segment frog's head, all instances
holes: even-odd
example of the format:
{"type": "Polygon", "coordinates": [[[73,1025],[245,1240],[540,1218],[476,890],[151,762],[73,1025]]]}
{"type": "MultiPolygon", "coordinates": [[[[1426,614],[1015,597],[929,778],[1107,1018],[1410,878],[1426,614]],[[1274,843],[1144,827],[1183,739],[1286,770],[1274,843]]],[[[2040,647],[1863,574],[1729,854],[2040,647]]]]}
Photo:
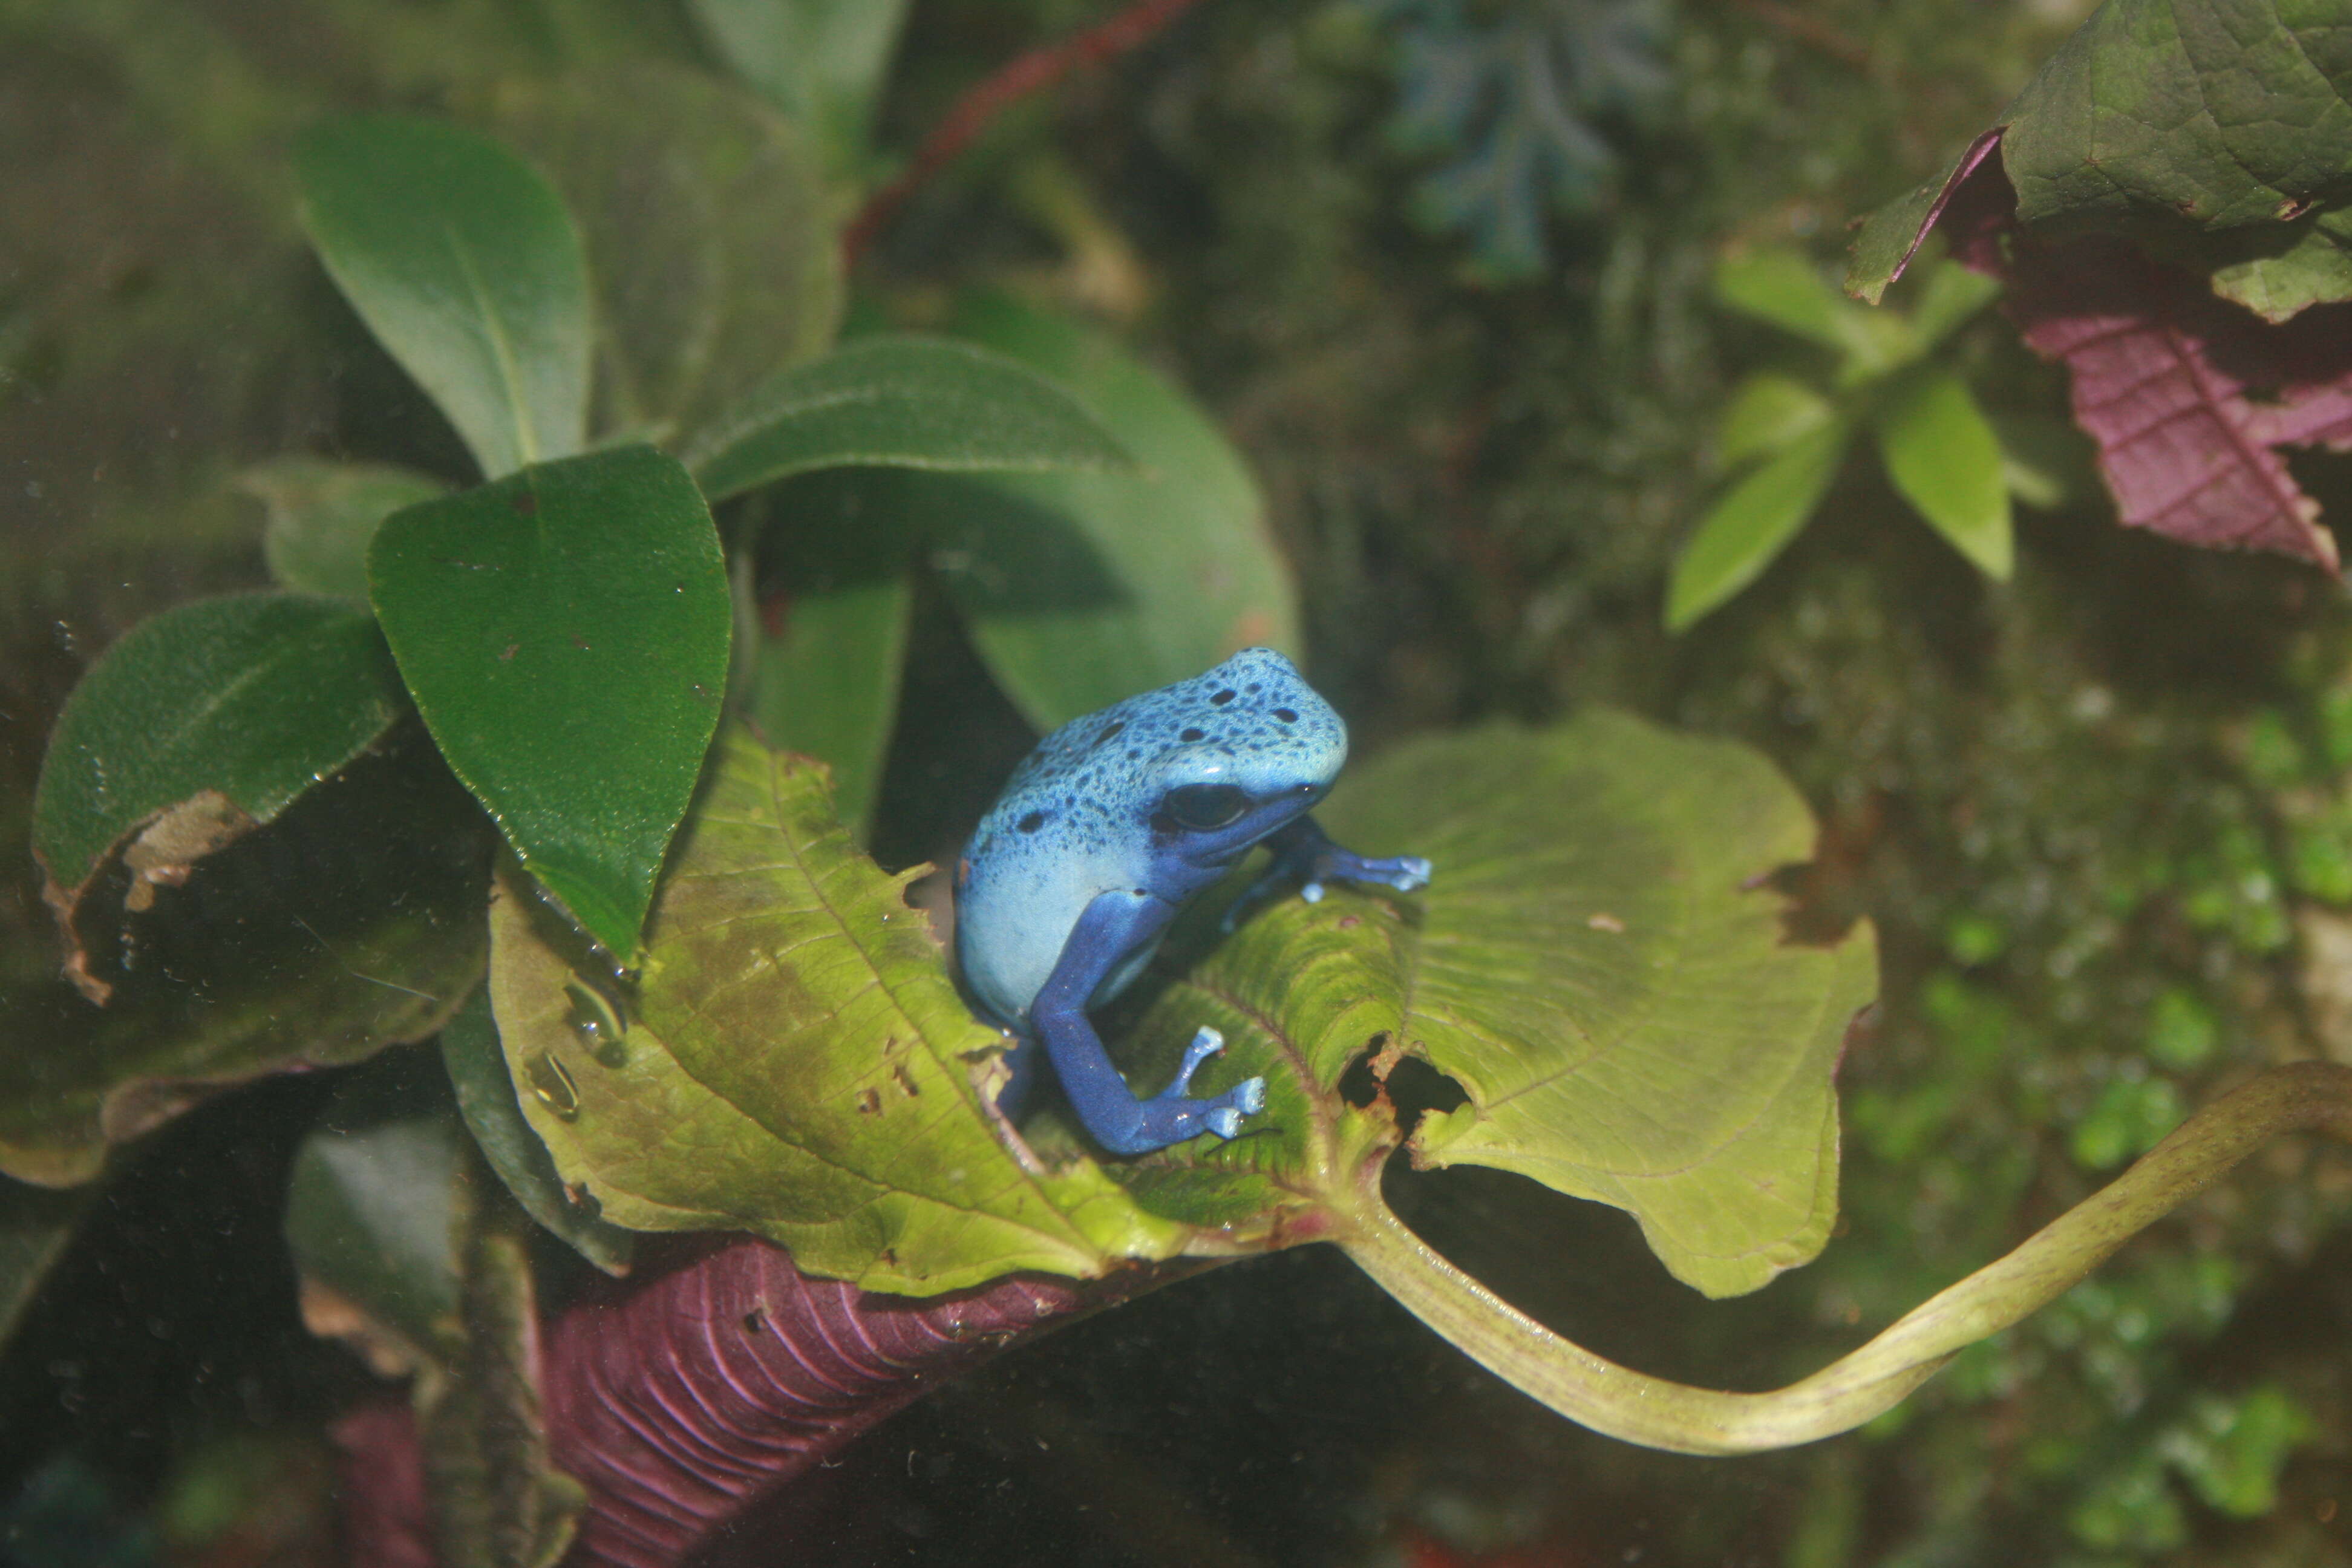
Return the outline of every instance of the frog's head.
{"type": "Polygon", "coordinates": [[[1145,800],[1155,845],[1195,865],[1222,865],[1309,809],[1328,792],[1348,755],[1347,730],[1336,712],[1304,681],[1283,654],[1263,647],[1244,650],[1202,675],[1163,689],[1139,728],[1149,729],[1145,800]]]}

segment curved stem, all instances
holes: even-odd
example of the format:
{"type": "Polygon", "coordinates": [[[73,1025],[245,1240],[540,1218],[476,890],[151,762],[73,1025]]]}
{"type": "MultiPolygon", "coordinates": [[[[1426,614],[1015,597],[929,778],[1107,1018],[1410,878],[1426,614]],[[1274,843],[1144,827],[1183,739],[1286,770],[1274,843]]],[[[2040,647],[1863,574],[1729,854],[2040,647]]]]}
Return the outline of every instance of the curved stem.
{"type": "Polygon", "coordinates": [[[1580,1348],[1520,1313],[1436,1253],[1394,1217],[1379,1194],[1379,1163],[1366,1166],[1344,1248],[1372,1278],[1430,1326],[1494,1373],[1573,1421],[1626,1441],[1688,1454],[1738,1454],[1799,1445],[1850,1430],[1899,1402],[1959,1350],[2021,1320],[2068,1289],[2141,1230],[2211,1184],[2255,1148],[2284,1131],[2315,1131],[2352,1142],[2352,1068],[2310,1061],[2272,1069],[2200,1111],[2120,1177],[2000,1259],[1937,1295],[1859,1349],[1799,1383],[1769,1393],[1728,1393],[1695,1388],[1636,1373],[1580,1348]]]}

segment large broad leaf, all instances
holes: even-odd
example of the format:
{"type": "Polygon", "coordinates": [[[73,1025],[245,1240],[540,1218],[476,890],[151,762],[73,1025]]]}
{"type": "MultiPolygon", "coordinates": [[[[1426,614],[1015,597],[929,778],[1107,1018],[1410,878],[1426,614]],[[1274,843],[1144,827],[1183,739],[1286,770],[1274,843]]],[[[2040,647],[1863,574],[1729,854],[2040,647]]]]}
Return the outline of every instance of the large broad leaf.
{"type": "Polygon", "coordinates": [[[363,116],[332,121],[305,135],[295,151],[304,225],[330,274],[382,343],[442,408],[489,477],[573,453],[585,443],[592,332],[586,272],[579,241],[560,199],[540,176],[497,143],[446,122],[396,116],[363,116]]]}
{"type": "Polygon", "coordinates": [[[262,549],[272,576],[284,586],[299,592],[362,599],[367,598],[366,554],[377,526],[394,512],[446,493],[447,486],[428,476],[389,465],[338,462],[295,455],[247,469],[237,476],[237,487],[262,501],[268,513],[262,549]]]}
{"type": "Polygon", "coordinates": [[[1267,536],[1262,497],[1239,454],[1187,395],[1100,334],[1065,319],[997,298],[971,301],[954,323],[959,334],[1025,363],[1064,384],[1143,467],[1142,474],[1060,473],[911,483],[908,503],[931,529],[935,561],[992,672],[1029,719],[1044,730],[1122,698],[1194,674],[1244,647],[1264,645],[1296,653],[1298,635],[1290,574],[1267,536]]]}
{"type": "Polygon", "coordinates": [[[691,12],[726,63],[796,120],[815,128],[835,170],[850,172],[867,155],[866,135],[879,86],[904,20],[907,0],[691,0],[691,12]]]}
{"type": "Polygon", "coordinates": [[[703,72],[639,61],[626,67],[503,83],[491,106],[499,132],[533,158],[560,189],[586,237],[598,308],[597,413],[604,428],[692,434],[768,374],[821,353],[834,339],[842,290],[833,204],[803,132],[751,95],[703,72]]]}
{"type": "Polygon", "coordinates": [[[354,1061],[388,1044],[422,1038],[439,1027],[478,981],[483,963],[483,910],[494,831],[412,725],[383,752],[363,756],[288,807],[276,821],[202,860],[184,880],[140,885],[127,872],[108,878],[77,910],[78,938],[110,1003],[100,1008],[63,982],[0,995],[0,1170],[23,1180],[60,1186],[95,1175],[110,1146],[136,1137],[223,1087],[277,1071],[354,1061]],[[125,894],[145,886],[144,908],[127,910],[125,894]]]}
{"type": "MultiPolygon", "coordinates": [[[[1964,241],[1976,214],[1964,188],[1981,174],[2013,194],[2015,220],[2028,227],[2128,227],[2151,237],[2227,235],[2214,259],[2265,249],[2258,233],[2276,230],[2279,253],[2294,241],[2290,223],[2341,204],[2343,173],[2352,159],[2352,51],[2344,48],[2341,12],[2323,0],[2107,0],[2060,49],[2005,111],[1945,172],[1874,216],[1859,238],[1846,287],[1874,302],[1938,224],[1964,241]]],[[[2326,286],[2312,289],[2313,300],[2347,297],[2326,286]]]]}
{"type": "Polygon", "coordinates": [[[1396,1141],[1383,1108],[1357,1109],[1336,1088],[1354,1061],[1420,1054],[1464,1084],[1471,1103],[1424,1130],[1416,1149],[1427,1162],[1493,1163],[1633,1211],[1671,1268],[1714,1294],[1752,1289],[1818,1249],[1834,1211],[1836,1126],[1830,1077],[1846,1023],[1870,995],[1874,963],[1866,930],[1825,951],[1784,941],[1781,901],[1757,879],[1809,852],[1812,824],[1797,795],[1753,752],[1601,714],[1548,732],[1494,731],[1422,742],[1345,781],[1328,816],[1364,850],[1435,855],[1437,881],[1412,900],[1341,888],[1316,905],[1286,898],[1221,936],[1223,894],[1191,910],[1113,1038],[1130,1082],[1160,1083],[1200,1025],[1222,1028],[1229,1048],[1201,1075],[1203,1093],[1263,1072],[1269,1105],[1243,1135],[1098,1164],[1049,1112],[1028,1119],[1024,1152],[1007,1148],[979,1096],[999,1035],[969,1018],[901,886],[851,851],[811,766],[732,738],[656,909],[640,992],[624,995],[518,882],[494,910],[493,1000],[523,1103],[565,1178],[594,1194],[608,1219],[644,1228],[746,1228],[786,1243],[803,1268],[900,1292],[953,1289],[1019,1268],[1095,1275],[1118,1258],[1257,1249],[1325,1237],[1351,1222],[1363,1171],[1396,1141]],[[611,990],[628,1026],[616,1049],[583,1029],[572,986],[611,990]]]}
{"type": "Polygon", "coordinates": [[[832,812],[821,766],[767,751],[737,731],[726,737],[649,926],[640,983],[632,995],[593,968],[524,885],[505,879],[492,911],[492,1005],[524,1109],[565,1179],[595,1198],[605,1218],[639,1229],[746,1229],[786,1245],[802,1267],[881,1290],[920,1294],[963,1288],[1018,1268],[1094,1276],[1127,1258],[1167,1257],[1184,1243],[1186,1227],[1147,1216],[1085,1158],[1051,1171],[1023,1162],[993,1131],[979,1086],[1003,1037],[971,1017],[951,983],[924,915],[903,900],[909,874],[887,876],[857,853],[832,812]],[[583,1030],[572,989],[584,984],[611,994],[626,1031],[613,1043],[583,1030]]]}
{"type": "MultiPolygon", "coordinates": [[[[1410,744],[1346,779],[1320,816],[1339,840],[1365,854],[1427,854],[1437,867],[1431,887],[1407,902],[1339,890],[1314,906],[1294,899],[1262,911],[1203,958],[1183,965],[1138,1029],[1139,1079],[1165,1072],[1200,1022],[1226,1031],[1230,1073],[1265,1072],[1270,1098],[1264,1128],[1218,1150],[1197,1145],[1118,1168],[1149,1205],[1206,1224],[1247,1198],[1271,1210],[1284,1194],[1328,1192],[1370,1142],[1328,1085],[1368,1048],[1380,1073],[1400,1055],[1422,1056],[1469,1092],[1462,1109],[1424,1120],[1410,1147],[1421,1164],[1489,1164],[1630,1211],[1667,1268],[1710,1296],[1750,1291],[1819,1252],[1835,1215],[1838,1125],[1832,1078],[1848,1023],[1874,994],[1874,945],[1866,926],[1829,950],[1788,942],[1779,897],[1756,886],[1767,872],[1810,857],[1814,826],[1802,802],[1761,757],[1735,744],[1675,735],[1605,711],[1544,731],[1496,729],[1410,744]],[[1211,1171],[1250,1174],[1262,1187],[1210,1185],[1211,1171]]],[[[1314,1222],[1291,1216],[1282,1230],[1312,1235],[1314,1222]]]]}
{"type": "Polygon", "coordinates": [[[885,466],[948,470],[1050,471],[1055,469],[1133,471],[1133,462],[1110,433],[1066,392],[1017,361],[964,343],[915,334],[893,334],[859,339],[820,361],[782,372],[750,393],[686,454],[698,479],[715,501],[794,473],[833,466],[885,466]]]}
{"type": "Polygon", "coordinates": [[[404,707],[398,678],[366,610],[343,600],[265,592],[193,602],[142,622],[113,645],[68,699],[45,758],[35,806],[34,847],[49,878],[51,901],[69,915],[110,850],[120,843],[144,890],[133,889],[133,908],[144,907],[154,888],[184,877],[194,862],[268,821],[383,733],[404,707]]]}
{"type": "Polygon", "coordinates": [[[528,866],[614,953],[630,954],[667,843],[688,801],[724,698],[730,635],[730,596],[715,530],[699,493],[677,462],[638,446],[532,468],[506,480],[402,512],[383,525],[369,560],[375,606],[409,689],[452,767],[489,809],[528,866]]]}
{"type": "Polygon", "coordinates": [[[1411,746],[1381,760],[1334,800],[1328,825],[1363,854],[1424,853],[1439,867],[1418,927],[1408,933],[1410,1002],[1390,1039],[1452,1076],[1471,1096],[1467,1106],[1423,1122],[1412,1148],[1423,1164],[1477,1163],[1524,1173],[1561,1191],[1627,1208],[1669,1269],[1711,1296],[1749,1291],[1820,1251],[1835,1215],[1838,1123],[1832,1079],[1849,1024],[1875,994],[1874,942],[1866,925],[1827,950],[1790,942],[1780,898],[1758,886],[1768,872],[1811,858],[1816,827],[1801,799],[1761,756],[1733,743],[1671,734],[1623,715],[1598,711],[1547,732],[1496,731],[1411,746]]]}

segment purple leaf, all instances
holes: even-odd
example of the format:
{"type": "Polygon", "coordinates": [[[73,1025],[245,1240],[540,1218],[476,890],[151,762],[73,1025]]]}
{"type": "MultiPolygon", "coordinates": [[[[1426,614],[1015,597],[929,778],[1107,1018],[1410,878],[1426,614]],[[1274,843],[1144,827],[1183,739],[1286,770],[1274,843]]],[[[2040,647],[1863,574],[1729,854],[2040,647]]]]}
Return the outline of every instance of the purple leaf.
{"type": "MultiPolygon", "coordinates": [[[[546,1325],[541,1384],[551,1461],[590,1492],[566,1567],[662,1568],[679,1563],[740,1517],[944,1378],[970,1369],[1006,1346],[1167,1281],[1171,1271],[1135,1269],[1091,1285],[1036,1275],[1007,1278],[975,1290],[922,1300],[880,1296],[799,1272],[785,1251],[760,1241],[736,1239],[679,1251],[677,1267],[604,1283],[546,1325]]],[[[428,1568],[422,1489],[415,1480],[414,1431],[401,1408],[372,1406],[344,1421],[346,1521],[360,1562],[383,1568],[428,1568]]]]}
{"type": "Polygon", "coordinates": [[[2319,509],[2291,476],[2278,449],[2288,447],[2352,447],[2352,306],[2315,307],[2287,325],[2274,325],[2216,297],[2200,279],[2153,262],[2124,241],[2095,237],[2052,247],[2020,239],[2011,254],[2005,309],[2035,352],[2069,367],[2074,421],[2097,442],[2099,466],[2125,522],[2206,547],[2259,549],[2293,555],[2334,573],[2339,565],[2334,539],[2316,522],[2319,509]]]}
{"type": "Polygon", "coordinates": [[[2315,306],[2285,324],[2273,324],[2214,295],[2205,279],[2158,263],[2123,238],[2096,235],[2053,242],[2020,231],[1999,128],[1979,138],[1945,177],[1882,214],[1864,232],[1848,285],[1867,295],[1899,275],[1931,230],[1941,228],[1959,259],[2008,283],[2002,308],[2037,353],[2068,366],[2074,421],[2097,443],[2097,462],[2124,521],[2201,547],[2270,550],[2337,570],[2336,546],[2279,454],[2284,447],[2352,447],[2352,306],[2315,306]]]}

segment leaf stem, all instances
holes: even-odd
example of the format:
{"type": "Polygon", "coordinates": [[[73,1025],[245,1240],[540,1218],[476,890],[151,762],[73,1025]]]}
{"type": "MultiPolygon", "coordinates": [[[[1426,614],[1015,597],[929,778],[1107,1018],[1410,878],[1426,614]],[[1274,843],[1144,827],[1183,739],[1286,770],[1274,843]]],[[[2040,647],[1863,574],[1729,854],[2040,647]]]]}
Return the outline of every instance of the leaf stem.
{"type": "Polygon", "coordinates": [[[1517,1311],[1429,1247],[1390,1211],[1379,1194],[1379,1161],[1365,1165],[1343,1247],[1360,1267],[1427,1324],[1494,1373],[1573,1421],[1629,1442],[1679,1452],[1718,1455],[1752,1452],[1812,1442],[1853,1428],[1896,1404],[1961,1349],[2014,1324],[2063,1294],[2135,1235],[2213,1184],[2258,1146],[2286,1131],[2319,1131],[2352,1142],[2352,1067],[2308,1061],[2272,1069],[2205,1108],[2105,1188],[2049,1225],[2008,1255],[1937,1295],[1864,1346],[1799,1383],[1763,1394],[1703,1390],[1633,1372],[1577,1346],[1517,1311]]]}

